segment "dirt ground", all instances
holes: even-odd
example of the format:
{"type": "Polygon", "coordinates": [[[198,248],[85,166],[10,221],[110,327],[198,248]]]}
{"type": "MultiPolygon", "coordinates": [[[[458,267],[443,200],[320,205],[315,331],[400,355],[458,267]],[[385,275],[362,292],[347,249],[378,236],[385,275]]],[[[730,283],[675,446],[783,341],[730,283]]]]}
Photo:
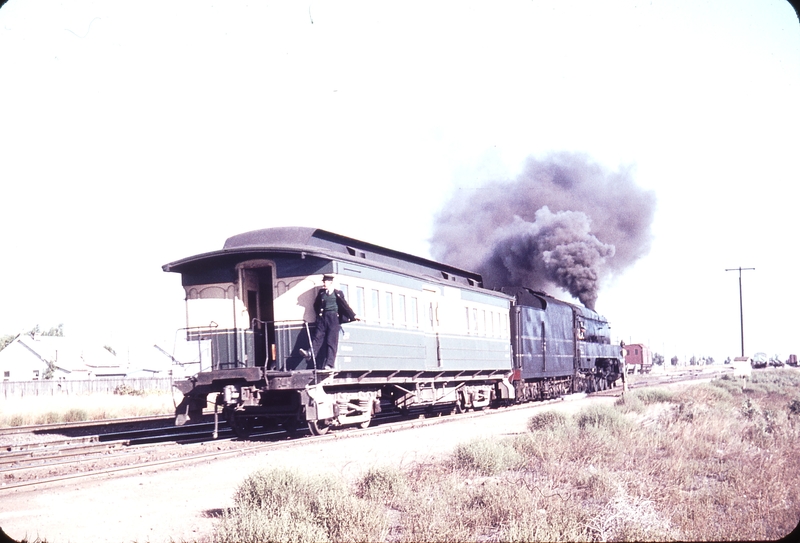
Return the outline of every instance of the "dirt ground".
{"type": "Polygon", "coordinates": [[[469,418],[407,430],[354,437],[343,433],[342,437],[320,443],[298,439],[294,444],[276,451],[257,452],[232,458],[227,457],[178,468],[152,468],[137,474],[52,484],[38,490],[0,490],[0,527],[15,540],[45,540],[49,543],[124,542],[159,542],[208,541],[213,530],[214,517],[220,510],[232,506],[233,492],[250,473],[271,466],[296,467],[305,471],[338,473],[352,479],[374,466],[392,465],[401,467],[446,456],[458,444],[478,437],[511,435],[524,432],[528,420],[537,409],[557,409],[573,412],[592,402],[614,402],[614,397],[574,398],[576,399],[513,409],[489,416],[478,414],[469,418]]]}

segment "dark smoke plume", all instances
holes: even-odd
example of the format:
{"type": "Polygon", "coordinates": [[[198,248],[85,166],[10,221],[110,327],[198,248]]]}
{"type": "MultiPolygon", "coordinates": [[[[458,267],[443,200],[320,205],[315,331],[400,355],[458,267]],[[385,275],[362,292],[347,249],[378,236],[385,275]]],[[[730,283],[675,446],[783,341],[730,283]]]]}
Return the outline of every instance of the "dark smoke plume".
{"type": "Polygon", "coordinates": [[[543,160],[529,159],[523,172],[515,181],[490,183],[478,189],[456,194],[435,219],[431,248],[432,255],[437,260],[482,273],[486,287],[525,286],[540,290],[549,290],[553,287],[561,288],[590,308],[594,308],[601,282],[606,278],[625,269],[649,251],[651,238],[650,228],[655,209],[655,195],[635,185],[628,169],[608,173],[584,155],[560,153],[543,160]]]}

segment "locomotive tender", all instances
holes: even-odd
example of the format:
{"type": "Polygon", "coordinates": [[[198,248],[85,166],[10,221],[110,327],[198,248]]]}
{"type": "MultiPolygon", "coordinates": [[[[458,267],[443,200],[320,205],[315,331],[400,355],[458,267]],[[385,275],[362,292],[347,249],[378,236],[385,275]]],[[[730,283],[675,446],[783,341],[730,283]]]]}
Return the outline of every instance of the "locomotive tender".
{"type": "Polygon", "coordinates": [[[623,374],[619,347],[612,346],[607,320],[591,310],[521,287],[492,290],[483,288],[481,275],[314,228],[269,228],[229,237],[222,250],[189,257],[163,266],[164,271],[180,273],[186,294],[187,340],[200,342],[210,359],[197,375],[173,385],[185,395],[176,410],[176,426],[197,421],[210,400],[240,437],[247,437],[254,427],[277,423],[291,430],[306,423],[313,434],[325,434],[330,428],[353,425],[368,426],[374,415],[382,411],[442,408],[453,410],[480,409],[494,403],[511,403],[608,388],[623,374]],[[299,352],[309,348],[315,320],[313,301],[324,274],[332,274],[361,321],[344,324],[334,370],[320,370],[299,352]]]}

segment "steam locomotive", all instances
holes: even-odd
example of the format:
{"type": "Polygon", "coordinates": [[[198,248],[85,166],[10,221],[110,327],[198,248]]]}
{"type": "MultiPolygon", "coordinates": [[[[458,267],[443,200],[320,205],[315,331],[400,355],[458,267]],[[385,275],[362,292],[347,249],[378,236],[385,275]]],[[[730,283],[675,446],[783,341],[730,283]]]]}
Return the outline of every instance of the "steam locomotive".
{"type": "Polygon", "coordinates": [[[227,239],[221,250],[193,256],[164,265],[163,271],[180,273],[186,296],[186,340],[198,342],[201,368],[196,375],[173,384],[184,396],[176,410],[175,425],[197,422],[210,401],[241,439],[247,437],[256,427],[278,424],[292,431],[306,424],[313,434],[324,434],[333,428],[356,425],[366,428],[378,412],[438,409],[458,412],[498,404],[544,399],[575,392],[591,392],[613,386],[624,370],[620,348],[611,344],[608,322],[594,311],[527,288],[485,289],[481,275],[316,228],[269,228],[236,235],[227,239]],[[344,325],[333,370],[320,369],[300,351],[309,349],[316,319],[312,305],[323,275],[332,274],[360,320],[344,325]]]}

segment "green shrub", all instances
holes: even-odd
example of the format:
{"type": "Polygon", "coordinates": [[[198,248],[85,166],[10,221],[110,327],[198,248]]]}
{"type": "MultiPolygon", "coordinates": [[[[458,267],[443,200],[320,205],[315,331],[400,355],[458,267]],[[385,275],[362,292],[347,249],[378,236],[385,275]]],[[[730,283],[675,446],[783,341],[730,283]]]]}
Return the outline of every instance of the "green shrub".
{"type": "Polygon", "coordinates": [[[287,510],[268,513],[262,510],[245,508],[237,510],[225,510],[215,527],[212,541],[216,543],[228,543],[232,542],[251,543],[272,542],[319,543],[332,541],[323,527],[313,521],[301,516],[295,518],[294,511],[287,510]]]}
{"type": "Polygon", "coordinates": [[[726,404],[735,405],[733,394],[728,390],[719,386],[716,380],[711,383],[696,384],[685,388],[674,394],[673,403],[680,404],[686,404],[710,406],[716,406],[722,404],[726,404]]]}
{"type": "Polygon", "coordinates": [[[243,481],[234,495],[234,501],[239,508],[281,509],[285,507],[296,499],[296,495],[299,489],[314,493],[313,481],[309,481],[298,473],[290,470],[277,469],[273,470],[263,470],[256,472],[243,481]]]}
{"type": "Polygon", "coordinates": [[[565,414],[559,411],[551,411],[553,410],[537,413],[530,418],[528,424],[528,430],[532,432],[552,429],[566,426],[569,422],[569,417],[565,414]]]}
{"type": "Polygon", "coordinates": [[[21,426],[25,425],[25,421],[23,416],[18,414],[17,415],[13,415],[9,418],[8,425],[14,427],[21,426]]]}
{"type": "Polygon", "coordinates": [[[352,495],[342,480],[331,476],[307,475],[283,469],[257,471],[246,479],[237,490],[234,496],[235,508],[225,513],[214,536],[215,541],[366,541],[382,539],[385,529],[385,521],[382,511],[376,509],[367,502],[352,495]]]}
{"type": "Polygon", "coordinates": [[[500,478],[494,478],[480,483],[471,485],[465,490],[464,507],[464,519],[474,527],[487,526],[498,526],[506,522],[516,515],[518,509],[526,504],[530,499],[519,485],[500,478]]]}
{"type": "Polygon", "coordinates": [[[394,503],[396,499],[404,494],[408,489],[408,484],[406,480],[406,476],[398,469],[393,467],[379,467],[368,470],[357,483],[357,495],[362,498],[387,504],[394,503]]]}
{"type": "Polygon", "coordinates": [[[64,414],[63,418],[64,422],[78,422],[90,420],[85,410],[81,409],[76,409],[74,408],[69,410],[64,414]]]}
{"type": "Polygon", "coordinates": [[[673,402],[675,395],[672,391],[661,388],[654,388],[652,389],[642,389],[633,392],[634,396],[641,400],[644,404],[663,403],[673,402]]]}
{"type": "Polygon", "coordinates": [[[463,444],[459,444],[456,448],[451,459],[453,466],[457,469],[465,471],[473,471],[485,475],[493,475],[511,469],[516,469],[524,463],[524,457],[508,442],[489,439],[480,439],[463,444]]]}
{"type": "Polygon", "coordinates": [[[52,424],[60,422],[60,417],[59,413],[53,411],[49,411],[40,415],[36,418],[35,424],[52,424]]]}
{"type": "Polygon", "coordinates": [[[392,540],[413,542],[418,541],[467,541],[474,538],[466,520],[467,512],[464,505],[467,481],[461,473],[453,471],[447,463],[436,466],[427,466],[416,470],[412,479],[413,492],[409,494],[409,499],[402,504],[402,513],[396,523],[396,529],[392,540]]]}
{"type": "Polygon", "coordinates": [[[629,394],[624,394],[619,397],[615,401],[614,405],[624,413],[628,413],[632,412],[639,413],[643,413],[646,407],[644,402],[637,395],[628,393],[629,394]]]}
{"type": "Polygon", "coordinates": [[[579,428],[583,429],[592,428],[612,430],[612,431],[624,429],[630,426],[630,422],[617,410],[612,407],[600,405],[591,406],[580,411],[575,417],[576,422],[579,428]]]}
{"type": "Polygon", "coordinates": [[[726,381],[724,385],[717,381],[713,381],[709,386],[709,392],[713,401],[719,403],[733,403],[734,396],[741,396],[742,392],[742,386],[726,381]]]}
{"type": "Polygon", "coordinates": [[[741,395],[743,390],[743,380],[740,378],[736,378],[731,375],[726,374],[722,378],[714,380],[711,385],[721,390],[727,391],[731,400],[736,395],[741,395]]]}

